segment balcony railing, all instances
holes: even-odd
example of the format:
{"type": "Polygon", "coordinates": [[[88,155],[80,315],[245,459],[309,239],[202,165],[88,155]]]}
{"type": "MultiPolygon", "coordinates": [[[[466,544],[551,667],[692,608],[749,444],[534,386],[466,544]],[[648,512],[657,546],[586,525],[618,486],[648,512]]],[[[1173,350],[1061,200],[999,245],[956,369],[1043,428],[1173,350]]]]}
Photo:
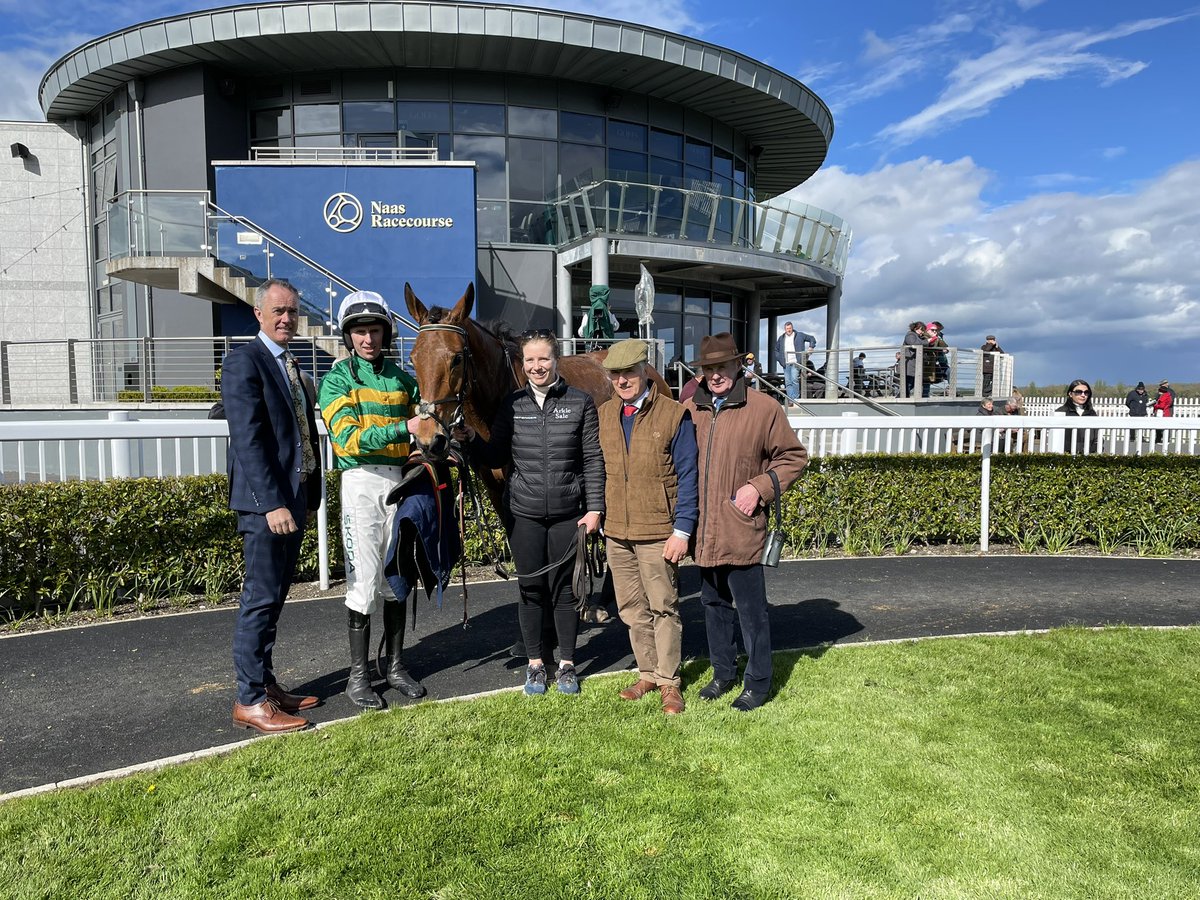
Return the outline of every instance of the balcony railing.
{"type": "Polygon", "coordinates": [[[762,251],[794,257],[843,275],[852,239],[852,231],[840,217],[816,207],[780,197],[764,203],[724,195],[720,185],[694,181],[689,184],[649,184],[610,175],[606,178],[587,184],[550,202],[543,241],[560,246],[600,234],[636,235],[709,244],[733,249],[762,251]]]}

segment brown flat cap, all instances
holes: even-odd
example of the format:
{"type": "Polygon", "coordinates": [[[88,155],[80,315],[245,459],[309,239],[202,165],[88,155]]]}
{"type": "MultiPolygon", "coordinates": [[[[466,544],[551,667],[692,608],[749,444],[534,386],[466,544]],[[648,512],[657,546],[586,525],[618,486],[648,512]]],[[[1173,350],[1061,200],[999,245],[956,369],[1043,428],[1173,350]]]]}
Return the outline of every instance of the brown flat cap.
{"type": "Polygon", "coordinates": [[[648,357],[647,344],[643,339],[630,338],[611,345],[602,365],[609,371],[620,371],[631,368],[641,363],[647,362],[648,357]]]}

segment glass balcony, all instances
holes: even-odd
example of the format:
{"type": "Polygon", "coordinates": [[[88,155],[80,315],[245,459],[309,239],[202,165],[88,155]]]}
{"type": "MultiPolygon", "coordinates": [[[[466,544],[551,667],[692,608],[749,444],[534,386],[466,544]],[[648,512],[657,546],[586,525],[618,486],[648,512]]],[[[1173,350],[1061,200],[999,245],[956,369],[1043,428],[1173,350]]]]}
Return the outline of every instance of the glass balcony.
{"type": "Polygon", "coordinates": [[[853,234],[842,218],[816,207],[781,197],[762,203],[726,194],[723,185],[684,179],[663,179],[654,185],[623,176],[627,173],[609,172],[549,202],[544,241],[558,247],[600,234],[637,235],[788,255],[843,274],[853,234]]]}

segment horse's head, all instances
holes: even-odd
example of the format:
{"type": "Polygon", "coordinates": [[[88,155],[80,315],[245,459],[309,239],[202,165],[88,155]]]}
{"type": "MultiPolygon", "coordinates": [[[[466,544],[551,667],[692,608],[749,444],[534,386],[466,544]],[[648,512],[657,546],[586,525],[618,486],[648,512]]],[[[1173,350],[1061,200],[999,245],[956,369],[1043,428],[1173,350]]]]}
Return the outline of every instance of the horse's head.
{"type": "Polygon", "coordinates": [[[414,448],[433,461],[446,459],[449,449],[449,429],[465,416],[474,369],[470,344],[469,320],[474,298],[474,284],[468,284],[465,292],[453,309],[449,310],[437,306],[427,309],[406,282],[405,295],[407,307],[414,321],[420,327],[409,357],[420,388],[421,402],[418,411],[421,421],[412,437],[414,448]]]}

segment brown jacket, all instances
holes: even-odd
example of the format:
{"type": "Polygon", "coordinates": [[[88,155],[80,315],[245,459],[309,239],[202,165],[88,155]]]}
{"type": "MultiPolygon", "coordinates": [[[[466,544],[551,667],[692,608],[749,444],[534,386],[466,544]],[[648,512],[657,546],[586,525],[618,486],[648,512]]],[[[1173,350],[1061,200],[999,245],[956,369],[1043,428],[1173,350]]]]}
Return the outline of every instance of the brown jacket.
{"type": "Polygon", "coordinates": [[[809,460],[807,452],[791,428],[780,404],[746,385],[744,378],[739,377],[719,410],[714,412],[712,397],[704,381],[684,407],[690,411],[695,425],[699,456],[700,518],[694,536],[693,559],[702,567],[750,565],[760,563],[768,527],[768,506],[776,495],[768,471],[774,471],[784,492],[791,486],[809,460]],[[737,490],[750,482],[763,499],[753,517],[744,516],[731,502],[737,490]]]}

